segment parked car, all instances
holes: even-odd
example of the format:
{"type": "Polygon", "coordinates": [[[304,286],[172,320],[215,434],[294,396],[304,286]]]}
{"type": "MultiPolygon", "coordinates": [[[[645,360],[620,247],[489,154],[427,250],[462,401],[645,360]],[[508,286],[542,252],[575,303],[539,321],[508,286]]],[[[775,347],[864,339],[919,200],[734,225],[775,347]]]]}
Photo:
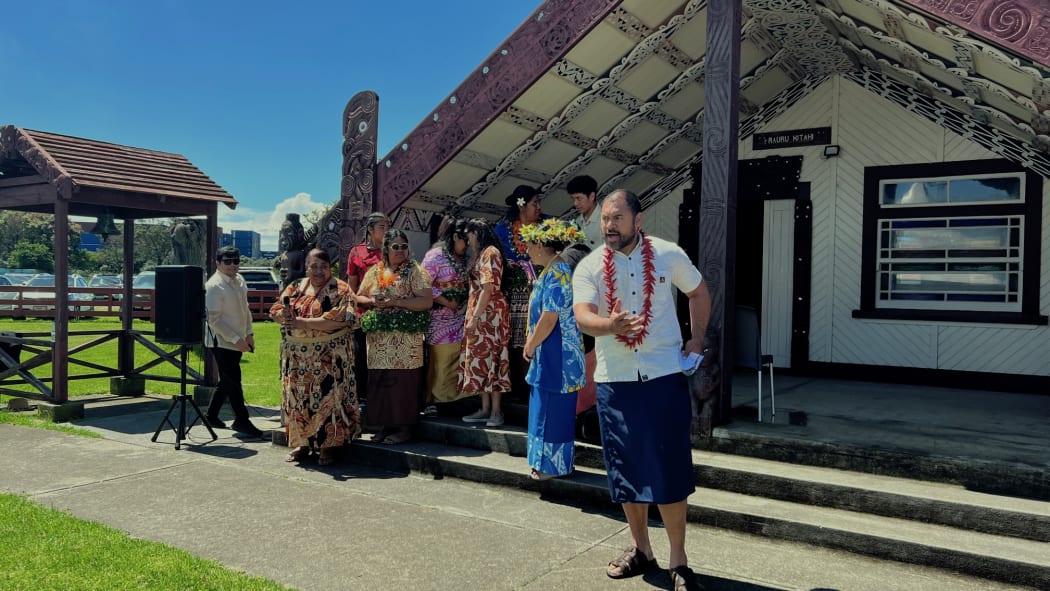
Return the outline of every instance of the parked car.
{"type": "Polygon", "coordinates": [[[31,278],[34,277],[34,274],[22,273],[8,273],[4,275],[10,282],[11,285],[26,285],[31,278]]]}
{"type": "MultiPolygon", "coordinates": [[[[248,290],[273,291],[279,291],[279,282],[272,269],[265,267],[247,267],[239,269],[239,273],[244,279],[247,285],[248,290]]],[[[276,299],[277,293],[272,296],[264,296],[263,301],[268,304],[273,303],[276,299]]]]}
{"type": "Polygon", "coordinates": [[[273,270],[267,267],[247,267],[239,269],[240,275],[244,278],[249,290],[265,290],[278,289],[279,285],[279,280],[274,274],[273,270]]]}
{"type": "MultiPolygon", "coordinates": [[[[0,300],[13,300],[17,298],[17,293],[15,292],[0,291],[0,300]]],[[[6,276],[0,274],[0,288],[13,285],[12,281],[6,276]]],[[[0,303],[0,310],[11,310],[15,309],[15,303],[0,303]]]]}
{"type": "MultiPolygon", "coordinates": [[[[71,303],[70,310],[85,311],[90,311],[94,309],[90,303],[82,305],[75,305],[74,302],[88,302],[92,301],[92,295],[88,293],[73,292],[68,294],[68,298],[71,303]]],[[[55,287],[55,275],[41,273],[34,276],[25,286],[29,287],[55,287]]],[[[23,301],[42,300],[53,300],[56,296],[55,292],[37,291],[28,291],[23,293],[23,301]]],[[[82,288],[87,287],[87,282],[80,274],[68,275],[68,286],[82,288]]],[[[51,304],[24,304],[25,309],[32,310],[54,310],[55,306],[51,304]]]]}
{"type": "MultiPolygon", "coordinates": [[[[155,271],[144,271],[134,277],[132,284],[132,289],[145,289],[154,290],[156,276],[155,271]]],[[[137,293],[133,295],[133,310],[149,310],[152,302],[154,298],[154,294],[141,294],[137,293]]]]}
{"type": "MultiPolygon", "coordinates": [[[[94,274],[88,281],[88,287],[99,288],[119,289],[124,285],[120,276],[112,275],[94,274]]],[[[92,294],[95,301],[107,301],[111,299],[120,300],[119,294],[113,294],[112,299],[110,294],[102,293],[92,294]]]]}

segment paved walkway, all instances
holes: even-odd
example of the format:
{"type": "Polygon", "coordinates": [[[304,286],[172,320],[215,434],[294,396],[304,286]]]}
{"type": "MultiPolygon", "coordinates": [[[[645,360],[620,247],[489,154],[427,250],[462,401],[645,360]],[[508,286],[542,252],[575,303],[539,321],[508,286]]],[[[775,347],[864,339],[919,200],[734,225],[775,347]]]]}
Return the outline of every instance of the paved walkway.
{"type": "MultiPolygon", "coordinates": [[[[22,493],[44,504],[127,532],[132,536],[166,543],[297,589],[526,589],[531,591],[568,589],[621,591],[668,588],[669,578],[662,572],[626,581],[610,581],[604,574],[605,563],[630,541],[621,515],[599,513],[544,498],[536,493],[455,480],[391,473],[343,463],[324,468],[284,463],[285,450],[267,442],[236,439],[225,429],[213,443],[202,427],[195,427],[181,450],[174,450],[174,432],[165,429],[156,443],[149,442],[169,403],[167,397],[128,399],[101,398],[87,404],[87,416],[78,425],[100,432],[105,439],[88,439],[45,430],[0,425],[0,491],[22,493]]],[[[688,552],[709,590],[823,589],[876,590],[1006,590],[1012,587],[942,571],[694,525],[688,526],[688,552]]],[[[274,410],[254,409],[259,427],[277,427],[274,410]]],[[[658,529],[653,532],[658,560],[666,566],[667,541],[658,529]]]]}

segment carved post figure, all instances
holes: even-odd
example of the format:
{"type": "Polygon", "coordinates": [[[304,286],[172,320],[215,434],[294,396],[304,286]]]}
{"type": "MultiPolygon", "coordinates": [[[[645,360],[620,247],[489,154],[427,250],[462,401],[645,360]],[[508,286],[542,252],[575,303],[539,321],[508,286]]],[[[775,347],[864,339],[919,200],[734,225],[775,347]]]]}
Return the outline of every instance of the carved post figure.
{"type": "Polygon", "coordinates": [[[203,269],[207,268],[205,233],[205,221],[197,219],[180,219],[173,225],[170,232],[172,243],[172,263],[176,265],[189,265],[198,266],[203,269]]]}
{"type": "Polygon", "coordinates": [[[277,258],[275,266],[279,268],[282,290],[292,283],[305,275],[305,259],[306,253],[305,248],[306,244],[304,228],[300,221],[300,215],[296,213],[288,213],[285,220],[282,224],[279,235],[279,245],[280,253],[277,258]]]}

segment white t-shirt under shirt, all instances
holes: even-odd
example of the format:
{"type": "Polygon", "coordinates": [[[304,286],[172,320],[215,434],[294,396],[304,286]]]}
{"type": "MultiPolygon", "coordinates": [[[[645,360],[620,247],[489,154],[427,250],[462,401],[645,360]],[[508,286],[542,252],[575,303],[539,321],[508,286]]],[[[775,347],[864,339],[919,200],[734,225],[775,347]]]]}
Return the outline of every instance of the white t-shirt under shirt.
{"type": "MultiPolygon", "coordinates": [[[[680,363],[682,346],[681,330],[676,313],[676,291],[689,292],[697,288],[703,279],[701,274],[678,245],[663,239],[647,236],[653,246],[655,270],[654,290],[651,303],[652,319],[648,327],[648,334],[640,346],[631,348],[616,340],[615,335],[599,336],[595,341],[597,365],[594,377],[596,382],[646,381],[681,371],[680,363]]],[[[641,314],[644,304],[644,271],[641,241],[629,256],[613,250],[615,270],[616,297],[621,301],[621,309],[631,314],[641,314]]],[[[603,244],[580,262],[573,275],[573,290],[574,304],[585,303],[596,304],[601,316],[609,316],[603,270],[605,255],[609,249],[603,244]]]]}

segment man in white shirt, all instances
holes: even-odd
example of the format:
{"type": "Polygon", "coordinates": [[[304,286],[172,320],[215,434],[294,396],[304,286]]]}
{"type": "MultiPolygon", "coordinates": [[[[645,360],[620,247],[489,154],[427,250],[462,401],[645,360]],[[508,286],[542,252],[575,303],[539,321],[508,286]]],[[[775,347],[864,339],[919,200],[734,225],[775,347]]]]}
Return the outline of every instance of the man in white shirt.
{"type": "Polygon", "coordinates": [[[579,215],[575,222],[584,231],[585,237],[583,243],[587,245],[592,252],[603,244],[600,222],[600,208],[596,193],[598,185],[595,179],[587,175],[583,175],[572,178],[567,185],[566,189],[572,199],[573,205],[579,215]]]}
{"type": "Polygon", "coordinates": [[[669,570],[676,590],[699,588],[685,554],[687,498],[694,490],[690,431],[692,414],[688,383],[680,368],[683,353],[701,353],[710,313],[710,296],[701,275],[679,245],[643,234],[639,198],[628,191],[618,190],[605,197],[601,209],[601,225],[604,244],[579,263],[573,276],[574,313],[582,331],[596,337],[598,403],[603,449],[612,500],[621,504],[631,530],[632,546],[608,564],[607,575],[613,579],[636,575],[656,566],[648,531],[648,504],[657,503],[670,543],[669,570]],[[675,310],[676,288],[687,295],[692,337],[683,345],[675,310]]]}
{"type": "Polygon", "coordinates": [[[234,431],[255,437],[263,437],[264,433],[252,424],[244,400],[241,378],[240,361],[243,353],[254,351],[254,338],[251,313],[247,303],[247,285],[239,273],[240,257],[238,248],[227,246],[219,249],[215,256],[217,271],[205,282],[206,295],[207,325],[205,345],[211,349],[218,368],[219,381],[206,413],[207,423],[214,428],[227,428],[218,415],[224,401],[229,400],[235,419],[231,426],[234,431]]]}

